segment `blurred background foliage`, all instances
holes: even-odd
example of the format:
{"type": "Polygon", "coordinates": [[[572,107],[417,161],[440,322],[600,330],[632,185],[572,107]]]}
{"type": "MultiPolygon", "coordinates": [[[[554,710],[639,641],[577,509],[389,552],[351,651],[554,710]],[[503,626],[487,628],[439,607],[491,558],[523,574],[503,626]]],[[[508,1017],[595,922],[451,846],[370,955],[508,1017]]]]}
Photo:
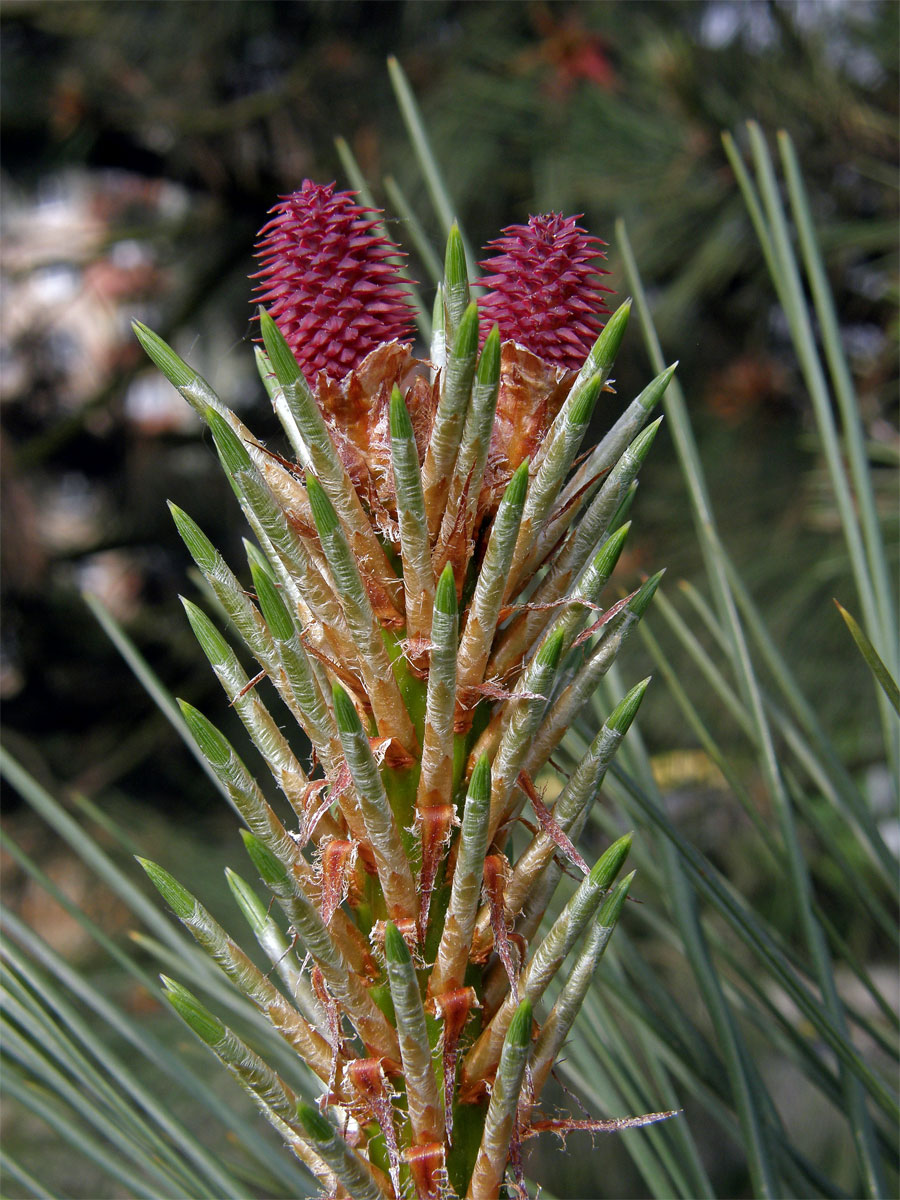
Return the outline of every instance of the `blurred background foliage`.
{"type": "MultiPolygon", "coordinates": [[[[396,53],[412,82],[461,220],[477,248],[510,222],[547,208],[584,213],[584,226],[611,241],[614,218],[625,216],[669,359],[678,357],[725,541],[846,762],[860,776],[879,770],[872,686],[829,599],[852,596],[838,525],[789,337],[719,138],[753,117],[767,130],[788,129],[799,153],[860,399],[879,502],[896,536],[897,66],[898,12],[895,0],[516,3],[391,0],[372,2],[6,0],[2,9],[2,353],[0,357],[3,630],[0,680],[6,743],[50,788],[102,799],[152,846],[175,818],[186,863],[197,845],[232,838],[232,819],[81,603],[80,589],[95,591],[129,631],[171,691],[211,710],[219,698],[183,619],[175,594],[188,589],[185,555],[163,501],[183,504],[228,556],[242,533],[214,456],[179,396],[144,362],[128,325],[137,316],[164,335],[263,436],[276,430],[253,366],[249,301],[253,238],[274,198],[310,177],[347,183],[333,139],[345,137],[403,247],[413,249],[395,200],[399,190],[439,249],[442,242],[392,94],[384,59],[396,53]]],[[[697,841],[748,894],[754,894],[753,865],[743,861],[722,785],[661,688],[649,693],[641,720],[658,773],[697,841]]],[[[670,579],[700,579],[700,561],[681,481],[664,429],[643,474],[623,586],[643,571],[667,565],[670,579]]],[[[67,892],[87,896],[92,885],[69,856],[43,847],[37,825],[11,798],[6,819],[67,892]]],[[[43,935],[78,957],[77,936],[8,863],[3,888],[43,935]]],[[[618,365],[620,401],[628,401],[648,375],[636,333],[618,365]]],[[[859,955],[879,955],[877,938],[848,918],[845,934],[859,955]]],[[[728,1161],[719,1194],[740,1195],[747,1186],[728,1161]]],[[[718,737],[739,746],[738,731],[708,704],[718,737]]],[[[411,253],[411,273],[427,287],[429,264],[411,253]]],[[[621,292],[624,273],[610,254],[611,285],[621,292]]],[[[218,880],[222,858],[210,852],[210,874],[218,880]]],[[[827,889],[827,861],[813,868],[827,889]]],[[[633,679],[644,666],[632,647],[633,679]]],[[[116,932],[116,907],[103,914],[116,932]]]]}

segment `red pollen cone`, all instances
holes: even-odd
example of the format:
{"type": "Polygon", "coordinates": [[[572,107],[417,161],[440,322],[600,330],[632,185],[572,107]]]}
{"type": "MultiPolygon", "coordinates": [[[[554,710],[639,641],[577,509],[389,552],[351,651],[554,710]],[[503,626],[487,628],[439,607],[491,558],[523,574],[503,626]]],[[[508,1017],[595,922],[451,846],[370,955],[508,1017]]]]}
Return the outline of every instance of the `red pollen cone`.
{"type": "Polygon", "coordinates": [[[515,341],[544,360],[569,370],[580,368],[604,323],[602,317],[609,313],[602,293],[612,290],[601,285],[598,276],[609,273],[595,266],[596,258],[606,258],[600,248],[606,244],[577,225],[578,217],[564,217],[558,212],[530,217],[527,225],[512,225],[486,247],[500,252],[479,264],[488,273],[477,282],[488,290],[478,303],[485,330],[498,323],[502,339],[515,341]]]}
{"type": "Polygon", "coordinates": [[[369,352],[387,341],[412,341],[412,303],[397,268],[390,260],[402,254],[397,246],[377,233],[379,210],[360,206],[351,192],[336,192],[334,184],[320,185],[306,179],[299,190],[282,198],[272,210],[272,219],[260,230],[255,253],[262,267],[256,274],[256,302],[265,305],[288,342],[306,378],[311,382],[321,370],[337,381],[360,364],[369,352]]]}

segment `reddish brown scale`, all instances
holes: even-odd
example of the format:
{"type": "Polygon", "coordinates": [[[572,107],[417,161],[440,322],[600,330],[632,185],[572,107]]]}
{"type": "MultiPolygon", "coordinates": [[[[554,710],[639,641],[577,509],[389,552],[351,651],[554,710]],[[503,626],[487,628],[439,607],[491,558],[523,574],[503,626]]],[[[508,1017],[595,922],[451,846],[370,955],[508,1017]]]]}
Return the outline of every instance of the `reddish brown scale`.
{"type": "Polygon", "coordinates": [[[636,589],[621,599],[609,609],[604,612],[594,623],[583,631],[575,640],[572,645],[572,650],[589,640],[591,636],[621,612],[634,597],[639,589],[636,589]]]}
{"type": "Polygon", "coordinates": [[[518,966],[515,960],[507,923],[507,912],[504,901],[509,865],[504,855],[494,854],[486,857],[484,865],[484,888],[488,899],[495,947],[508,977],[513,998],[518,1002],[518,966]]]}
{"type": "Polygon", "coordinates": [[[377,233],[380,212],[357,204],[354,192],[336,192],[334,184],[320,185],[306,179],[299,190],[282,198],[272,210],[273,217],[259,232],[256,253],[262,268],[257,272],[256,301],[266,306],[288,342],[309,382],[321,371],[338,380],[359,365],[370,351],[387,341],[412,341],[412,309],[409,294],[393,261],[402,256],[397,246],[377,233]]]}
{"type": "Polygon", "coordinates": [[[427,679],[430,652],[434,647],[434,643],[428,637],[414,637],[401,640],[399,644],[403,658],[416,678],[427,679]]]}
{"type": "MultiPolygon", "coordinates": [[[[403,938],[417,966],[421,966],[420,950],[418,938],[417,921],[411,917],[406,919],[398,919],[393,922],[399,932],[403,938]]],[[[370,943],[377,948],[383,958],[384,954],[385,932],[385,920],[377,920],[373,926],[369,936],[370,943]]]]}
{"type": "Polygon", "coordinates": [[[391,1094],[381,1060],[376,1058],[358,1059],[348,1064],[347,1073],[353,1086],[371,1117],[379,1126],[384,1136],[389,1160],[390,1177],[396,1195],[400,1196],[400,1154],[397,1139],[391,1094]]]}
{"type": "Polygon", "coordinates": [[[400,540],[396,524],[396,505],[389,430],[389,402],[393,387],[397,386],[403,395],[414,427],[426,448],[439,395],[439,386],[422,377],[427,365],[412,356],[409,346],[393,341],[379,346],[356,367],[337,381],[322,374],[316,381],[316,396],[338,454],[358,494],[370,510],[381,531],[393,541],[400,540]]]}
{"type": "Polygon", "coordinates": [[[370,737],[369,741],[373,756],[379,765],[386,765],[391,768],[401,770],[405,769],[412,765],[415,760],[394,737],[370,737]]]}
{"type": "Polygon", "coordinates": [[[557,823],[527,772],[523,770],[518,777],[518,784],[529,799],[545,834],[552,839],[570,861],[585,875],[589,874],[589,867],[566,834],[557,823]]]}
{"type": "Polygon", "coordinates": [[[452,1142],[453,1118],[453,1097],[455,1085],[459,1040],[472,1009],[478,1007],[477,995],[472,987],[460,987],[433,998],[428,1003],[428,1010],[443,1022],[441,1044],[444,1079],[445,1125],[448,1142],[452,1142]]]}
{"type": "Polygon", "coordinates": [[[487,274],[477,282],[489,290],[479,301],[483,329],[489,330],[496,321],[503,340],[517,342],[545,361],[572,371],[581,367],[603,324],[601,317],[609,312],[602,293],[612,290],[599,284],[599,276],[608,273],[595,265],[596,259],[604,256],[600,247],[606,244],[577,225],[578,217],[565,218],[560,212],[530,217],[527,225],[512,225],[486,247],[500,253],[479,263],[487,274]]]}
{"type": "Polygon", "coordinates": [[[573,1132],[616,1132],[627,1129],[643,1127],[678,1115],[681,1110],[669,1110],[632,1117],[601,1120],[545,1119],[535,1120],[522,1133],[523,1138],[530,1138],[545,1132],[555,1133],[564,1142],[567,1135],[573,1132]]]}
{"type": "Polygon", "coordinates": [[[566,596],[556,600],[544,603],[534,603],[512,604],[501,607],[498,618],[499,623],[505,621],[508,617],[529,612],[550,611],[561,608],[575,606],[596,611],[603,611],[600,605],[588,601],[581,597],[566,596]]]}
{"type": "Polygon", "coordinates": [[[324,781],[311,781],[309,787],[312,795],[318,795],[321,790],[323,796],[317,809],[306,814],[306,836],[311,836],[312,832],[336,799],[350,832],[359,844],[363,865],[368,873],[375,874],[376,870],[373,858],[369,847],[363,840],[366,834],[357,805],[351,796],[352,779],[346,762],[340,762],[332,778],[324,781]],[[321,784],[329,785],[327,792],[322,791],[321,784]]]}
{"type": "Polygon", "coordinates": [[[345,687],[349,691],[355,694],[365,694],[361,684],[359,678],[339,661],[324,653],[315,643],[305,629],[300,635],[300,639],[308,655],[313,656],[331,670],[335,676],[345,687]]]}
{"type": "Polygon", "coordinates": [[[329,842],[322,851],[321,866],[322,894],[321,899],[321,913],[323,921],[328,925],[337,909],[348,896],[350,882],[358,851],[358,843],[336,839],[329,842]]]}
{"type": "Polygon", "coordinates": [[[242,698],[252,690],[266,677],[267,673],[265,667],[255,676],[239,691],[234,699],[230,703],[229,707],[234,704],[237,700],[242,698]]]}
{"type": "Polygon", "coordinates": [[[529,1200],[528,1192],[526,1187],[522,1157],[522,1120],[520,1111],[513,1125],[509,1149],[509,1158],[513,1179],[511,1191],[521,1200],[529,1200]]]}
{"type": "Polygon", "coordinates": [[[418,921],[418,934],[420,941],[424,943],[428,922],[430,903],[436,877],[443,858],[443,851],[449,839],[455,818],[455,807],[451,805],[439,805],[421,810],[417,816],[422,848],[422,863],[419,881],[420,906],[418,921]]]}
{"type": "Polygon", "coordinates": [[[331,1050],[331,1062],[326,1091],[319,1103],[322,1110],[330,1103],[335,1090],[342,1041],[340,1023],[340,1016],[337,1003],[329,992],[320,968],[314,965],[311,974],[311,980],[314,991],[326,1014],[327,1026],[326,1036],[331,1050]]]}
{"type": "Polygon", "coordinates": [[[418,1200],[440,1200],[445,1194],[446,1171],[444,1165],[444,1149],[440,1143],[430,1143],[425,1145],[413,1147],[407,1150],[404,1156],[409,1166],[412,1180],[416,1189],[418,1200]]]}
{"type": "Polygon", "coordinates": [[[302,790],[302,806],[305,816],[301,835],[305,841],[311,839],[320,821],[330,807],[332,799],[329,795],[325,803],[316,808],[314,802],[328,786],[328,779],[311,780],[302,790]]]}

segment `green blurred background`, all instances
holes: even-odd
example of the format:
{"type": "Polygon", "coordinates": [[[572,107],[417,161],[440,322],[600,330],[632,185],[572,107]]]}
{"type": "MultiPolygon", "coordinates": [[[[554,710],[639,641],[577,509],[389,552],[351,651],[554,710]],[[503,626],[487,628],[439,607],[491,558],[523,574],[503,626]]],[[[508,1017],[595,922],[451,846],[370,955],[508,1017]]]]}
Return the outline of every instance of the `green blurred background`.
{"type": "MultiPolygon", "coordinates": [[[[678,359],[726,542],[853,771],[878,770],[871,685],[829,600],[852,598],[843,550],[790,341],[719,138],[754,117],[770,135],[785,127],[798,148],[855,378],[884,516],[895,523],[897,326],[897,4],[892,0],[545,3],[367,2],[5,0],[2,10],[3,284],[0,371],[3,626],[0,683],[6,744],[55,792],[78,791],[115,808],[147,842],[172,846],[171,820],[182,830],[166,864],[194,863],[201,840],[239,859],[232,819],[80,601],[81,588],[96,592],[125,626],[170,689],[221,719],[224,705],[187,629],[176,594],[188,590],[186,553],[169,520],[165,499],[182,504],[234,562],[243,529],[210,446],[178,395],[144,362],[128,325],[137,316],[169,339],[263,438],[277,434],[251,359],[249,298],[253,240],[273,201],[308,177],[347,186],[333,140],[344,136],[382,204],[390,176],[440,249],[441,237],[391,93],[385,58],[396,54],[415,89],[456,209],[472,244],[481,247],[505,225],[549,208],[584,213],[584,226],[611,241],[614,218],[623,215],[651,294],[667,359],[678,359]]],[[[700,565],[680,477],[664,427],[642,476],[622,585],[665,564],[672,579],[700,577],[700,565]]],[[[695,839],[752,893],[739,848],[722,843],[722,790],[662,692],[651,691],[641,718],[662,779],[681,796],[695,839]]],[[[115,931],[117,915],[9,797],[6,820],[71,893],[96,906],[115,931]]],[[[41,932],[79,959],[78,935],[9,864],[3,889],[41,932]]],[[[607,422],[649,377],[637,331],[627,341],[607,422]]],[[[614,1173],[600,1195],[641,1194],[616,1152],[614,1173]]],[[[427,288],[428,274],[389,204],[391,234],[411,252],[410,270],[427,288]]],[[[719,1195],[744,1194],[742,1171],[722,1153],[719,1195]]],[[[218,888],[223,854],[210,848],[206,895],[218,888]]],[[[621,293],[623,275],[611,249],[609,283],[621,293]]],[[[626,666],[639,679],[640,651],[632,646],[626,666]]],[[[586,1194],[574,1176],[560,1196],[586,1194]]]]}

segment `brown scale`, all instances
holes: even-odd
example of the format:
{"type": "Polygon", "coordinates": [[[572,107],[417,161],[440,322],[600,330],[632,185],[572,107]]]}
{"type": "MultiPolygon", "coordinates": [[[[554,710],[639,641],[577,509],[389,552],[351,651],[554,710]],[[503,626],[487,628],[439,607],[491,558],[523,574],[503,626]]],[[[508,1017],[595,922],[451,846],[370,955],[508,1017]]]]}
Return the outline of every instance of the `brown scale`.
{"type": "Polygon", "coordinates": [[[453,1097],[460,1037],[472,1011],[479,1007],[475,990],[470,987],[457,987],[429,1000],[427,1008],[434,1016],[442,1021],[441,1044],[444,1076],[445,1122],[448,1142],[452,1142],[453,1117],[453,1097]]]}
{"type": "Polygon", "coordinates": [[[552,422],[564,403],[575,377],[573,371],[563,371],[544,361],[517,343],[508,340],[501,346],[501,370],[499,394],[486,470],[479,499],[478,510],[481,514],[495,512],[513,472],[526,457],[531,457],[541,445],[552,422]]]}
{"type": "Polygon", "coordinates": [[[361,1125],[372,1120],[376,1122],[384,1136],[389,1158],[391,1183],[396,1196],[400,1196],[400,1154],[397,1139],[392,1101],[393,1093],[386,1077],[382,1062],[379,1058],[356,1059],[347,1065],[346,1074],[361,1103],[358,1107],[363,1110],[357,1115],[361,1125]]]}
{"type": "Polygon", "coordinates": [[[444,1147],[439,1143],[431,1143],[424,1145],[412,1147],[405,1151],[404,1158],[409,1166],[411,1175],[419,1200],[442,1200],[446,1193],[444,1189],[447,1179],[444,1161],[444,1147]]]}
{"type": "Polygon", "coordinates": [[[416,826],[420,834],[422,853],[422,860],[419,882],[420,907],[417,926],[420,942],[424,943],[427,928],[431,896],[437,874],[444,856],[444,850],[450,839],[454,824],[458,824],[454,804],[440,804],[435,806],[423,808],[417,813],[416,826]]]}
{"type": "Polygon", "coordinates": [[[423,457],[437,404],[437,393],[434,385],[421,375],[428,365],[413,357],[408,346],[392,341],[373,350],[356,369],[337,382],[320,373],[316,385],[316,397],[344,466],[361,496],[368,499],[372,496],[387,513],[396,515],[396,497],[394,492],[389,425],[389,405],[392,388],[397,385],[404,394],[420,453],[423,457]]]}
{"type": "Polygon", "coordinates": [[[358,843],[351,841],[333,839],[323,847],[320,860],[321,874],[321,915],[325,924],[329,925],[338,907],[348,898],[353,877],[353,870],[359,851],[358,843]]]}

